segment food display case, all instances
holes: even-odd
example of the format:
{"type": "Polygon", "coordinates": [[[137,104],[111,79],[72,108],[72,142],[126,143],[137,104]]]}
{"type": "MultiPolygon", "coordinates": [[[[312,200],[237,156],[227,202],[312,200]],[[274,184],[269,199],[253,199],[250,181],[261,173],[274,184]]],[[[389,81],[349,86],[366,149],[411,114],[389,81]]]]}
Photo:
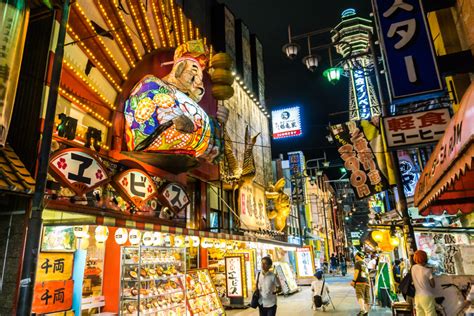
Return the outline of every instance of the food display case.
{"type": "Polygon", "coordinates": [[[185,253],[185,248],[167,248],[147,246],[121,247],[121,279],[120,302],[120,315],[144,315],[167,316],[187,316],[186,296],[186,282],[183,281],[186,274],[185,253]]]}
{"type": "Polygon", "coordinates": [[[218,316],[225,315],[225,312],[207,269],[200,269],[196,270],[190,270],[186,275],[187,300],[189,312],[191,316],[218,316]]]}

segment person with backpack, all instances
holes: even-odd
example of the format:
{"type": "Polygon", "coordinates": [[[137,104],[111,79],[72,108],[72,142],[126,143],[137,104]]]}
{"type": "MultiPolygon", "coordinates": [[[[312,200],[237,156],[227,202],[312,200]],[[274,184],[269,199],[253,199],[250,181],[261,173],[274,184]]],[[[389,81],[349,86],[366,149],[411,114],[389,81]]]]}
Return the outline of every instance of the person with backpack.
{"type": "Polygon", "coordinates": [[[312,302],[313,310],[316,310],[317,308],[321,308],[324,312],[327,304],[328,306],[329,302],[329,289],[323,277],[323,271],[319,270],[315,273],[316,280],[311,283],[311,290],[313,294],[313,298],[312,302]]]}

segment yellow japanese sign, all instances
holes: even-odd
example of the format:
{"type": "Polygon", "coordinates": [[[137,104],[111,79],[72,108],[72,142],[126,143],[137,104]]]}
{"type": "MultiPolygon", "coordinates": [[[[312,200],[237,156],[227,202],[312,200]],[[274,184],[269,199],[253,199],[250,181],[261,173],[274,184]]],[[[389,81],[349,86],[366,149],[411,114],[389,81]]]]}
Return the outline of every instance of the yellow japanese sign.
{"type": "Polygon", "coordinates": [[[55,280],[68,280],[72,277],[73,257],[73,253],[45,253],[41,252],[38,259],[37,271],[37,275],[36,282],[39,282],[55,280]]]}

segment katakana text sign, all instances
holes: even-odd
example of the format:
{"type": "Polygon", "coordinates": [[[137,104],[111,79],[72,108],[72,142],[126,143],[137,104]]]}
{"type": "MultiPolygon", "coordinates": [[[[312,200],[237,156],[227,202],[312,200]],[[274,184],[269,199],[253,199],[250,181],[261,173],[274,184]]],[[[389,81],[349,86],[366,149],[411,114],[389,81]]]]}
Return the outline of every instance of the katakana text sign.
{"type": "Polygon", "coordinates": [[[237,298],[238,297],[243,297],[244,281],[242,273],[243,273],[243,256],[225,256],[226,278],[227,297],[237,298]]]}
{"type": "Polygon", "coordinates": [[[330,128],[342,159],[344,162],[344,166],[348,171],[350,175],[350,182],[357,198],[361,199],[383,191],[388,188],[388,181],[385,175],[381,172],[380,165],[377,161],[379,155],[375,155],[359,122],[351,121],[346,123],[332,126],[330,128]]]}
{"type": "Polygon", "coordinates": [[[372,0],[374,5],[375,14],[379,25],[379,36],[386,59],[388,70],[392,98],[396,99],[439,91],[443,88],[438,71],[435,56],[433,49],[429,30],[428,30],[421,0],[372,0]]]}
{"type": "Polygon", "coordinates": [[[160,196],[160,200],[167,206],[175,212],[176,214],[182,211],[190,202],[189,198],[186,191],[183,187],[176,183],[168,183],[162,188],[160,196]]]}
{"type": "Polygon", "coordinates": [[[109,181],[109,177],[106,168],[94,154],[90,154],[85,150],[70,148],[56,153],[51,157],[49,165],[53,175],[54,176],[65,185],[71,189],[78,195],[82,195],[109,181]]]}
{"type": "Polygon", "coordinates": [[[119,192],[123,194],[125,198],[139,208],[150,199],[154,197],[157,192],[157,188],[154,182],[150,176],[144,172],[138,169],[130,169],[121,173],[114,177],[114,186],[119,192]]]}
{"type": "Polygon", "coordinates": [[[38,314],[43,314],[69,310],[72,306],[72,300],[74,280],[66,280],[64,281],[55,281],[37,282],[35,285],[32,312],[38,314]]]}
{"type": "Polygon", "coordinates": [[[300,107],[297,106],[288,108],[276,110],[272,110],[272,122],[273,138],[277,139],[289,137],[298,136],[302,134],[301,120],[300,115],[300,107]]]}
{"type": "Polygon", "coordinates": [[[434,142],[438,141],[443,135],[450,121],[449,108],[442,108],[440,109],[432,110],[395,116],[383,118],[383,123],[387,144],[390,147],[396,147],[434,142]]]}
{"type": "Polygon", "coordinates": [[[47,253],[41,252],[39,255],[37,267],[37,273],[36,282],[40,282],[56,280],[66,280],[70,279],[72,275],[73,259],[73,253],[47,253]]]}

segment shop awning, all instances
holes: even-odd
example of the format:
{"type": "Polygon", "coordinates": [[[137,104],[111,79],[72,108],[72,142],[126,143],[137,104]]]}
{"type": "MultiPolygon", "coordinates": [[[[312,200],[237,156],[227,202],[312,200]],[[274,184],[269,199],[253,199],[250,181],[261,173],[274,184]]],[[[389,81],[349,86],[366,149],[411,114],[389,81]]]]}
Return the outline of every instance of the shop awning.
{"type": "Polygon", "coordinates": [[[461,212],[466,214],[474,211],[474,167],[473,163],[474,157],[474,84],[471,84],[464,96],[461,102],[459,111],[454,116],[448,126],[443,137],[437,145],[423,171],[420,179],[417,184],[414,198],[415,204],[419,209],[421,214],[425,216],[431,214],[439,215],[445,213],[454,214],[461,212]]]}
{"type": "Polygon", "coordinates": [[[35,189],[35,181],[30,174],[12,148],[7,145],[3,148],[0,149],[0,191],[6,191],[11,193],[32,194],[35,189]]]}

